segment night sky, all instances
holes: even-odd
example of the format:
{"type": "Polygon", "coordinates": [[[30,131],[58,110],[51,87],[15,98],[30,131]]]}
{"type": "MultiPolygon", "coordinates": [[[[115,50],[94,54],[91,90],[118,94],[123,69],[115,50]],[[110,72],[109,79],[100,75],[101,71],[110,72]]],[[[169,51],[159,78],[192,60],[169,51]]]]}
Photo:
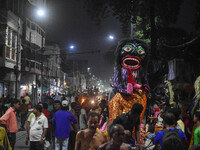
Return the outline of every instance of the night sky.
{"type": "Polygon", "coordinates": [[[116,45],[117,40],[111,42],[108,38],[108,34],[114,34],[117,38],[121,38],[120,24],[114,17],[110,17],[102,21],[101,25],[98,26],[91,20],[86,11],[83,1],[79,0],[49,0],[47,4],[49,17],[45,20],[47,21],[46,25],[47,31],[47,40],[49,41],[58,43],[62,49],[64,48],[68,48],[70,44],[75,44],[76,48],[72,51],[73,50],[68,49],[69,52],[77,53],[87,51],[95,51],[100,50],[100,53],[90,54],[86,54],[76,55],[69,58],[76,59],[87,59],[92,73],[93,74],[102,78],[108,78],[112,76],[113,68],[111,65],[104,60],[103,55],[106,51],[110,50],[111,47],[116,45]]]}
{"type": "MultiPolygon", "coordinates": [[[[96,26],[94,22],[90,18],[87,13],[84,7],[84,0],[47,0],[48,15],[46,21],[47,36],[47,40],[51,42],[55,42],[59,44],[61,49],[68,48],[70,44],[75,44],[76,48],[72,51],[68,49],[67,51],[76,53],[87,51],[93,51],[100,50],[102,53],[76,55],[69,58],[76,59],[87,59],[92,73],[93,74],[102,78],[108,78],[112,76],[113,70],[113,66],[107,63],[103,57],[103,54],[107,51],[112,47],[116,45],[118,40],[111,41],[107,38],[109,34],[114,34],[119,40],[122,36],[122,33],[120,29],[120,23],[112,16],[102,21],[101,26],[96,26]]],[[[192,8],[190,1],[186,0],[181,8],[179,18],[177,24],[171,25],[173,26],[182,28],[188,31],[194,31],[191,20],[193,15],[192,8]]]]}

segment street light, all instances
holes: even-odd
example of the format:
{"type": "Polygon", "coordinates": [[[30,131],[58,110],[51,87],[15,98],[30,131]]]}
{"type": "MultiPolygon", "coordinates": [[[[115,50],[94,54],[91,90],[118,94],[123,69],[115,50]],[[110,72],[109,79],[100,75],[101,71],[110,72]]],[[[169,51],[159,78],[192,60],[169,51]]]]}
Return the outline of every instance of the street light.
{"type": "Polygon", "coordinates": [[[111,40],[114,40],[116,38],[112,35],[110,35],[107,37],[111,40]]]}
{"type": "Polygon", "coordinates": [[[74,49],[76,47],[74,45],[70,45],[70,49],[74,49]]]}
{"type": "Polygon", "coordinates": [[[44,17],[45,15],[45,10],[44,9],[41,9],[37,10],[37,15],[40,17],[44,17]]]}
{"type": "MultiPolygon", "coordinates": [[[[44,34],[42,34],[42,38],[41,53],[41,99],[42,101],[43,89],[43,57],[44,47],[45,41],[44,43],[45,35],[45,28],[44,30],[44,34]]],[[[36,11],[37,18],[38,17],[43,20],[41,21],[44,22],[45,14],[45,9],[41,8],[37,10],[36,11]]]]}

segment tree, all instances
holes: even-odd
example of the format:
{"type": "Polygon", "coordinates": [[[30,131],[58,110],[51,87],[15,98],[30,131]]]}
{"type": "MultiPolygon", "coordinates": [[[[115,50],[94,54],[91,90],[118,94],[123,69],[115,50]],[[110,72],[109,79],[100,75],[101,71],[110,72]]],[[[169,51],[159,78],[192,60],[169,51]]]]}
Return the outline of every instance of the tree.
{"type": "Polygon", "coordinates": [[[134,34],[147,39],[150,37],[151,43],[151,54],[153,59],[157,59],[156,52],[156,47],[157,39],[164,35],[162,35],[157,32],[169,26],[170,23],[175,23],[177,19],[182,1],[183,0],[166,0],[125,0],[127,1],[121,0],[85,0],[85,5],[88,13],[94,21],[98,24],[100,24],[102,20],[106,18],[110,15],[115,16],[121,23],[121,28],[126,36],[131,34],[130,33],[130,24],[133,23],[134,25],[134,34]],[[141,22],[142,20],[142,23],[138,23],[141,22]]]}

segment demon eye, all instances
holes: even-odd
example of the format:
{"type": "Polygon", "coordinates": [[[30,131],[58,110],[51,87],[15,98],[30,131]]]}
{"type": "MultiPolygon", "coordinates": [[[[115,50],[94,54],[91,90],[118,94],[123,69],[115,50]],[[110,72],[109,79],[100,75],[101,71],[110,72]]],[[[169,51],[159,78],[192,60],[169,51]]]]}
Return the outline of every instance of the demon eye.
{"type": "Polygon", "coordinates": [[[144,50],[140,45],[136,50],[139,55],[145,54],[145,51],[144,50]]]}
{"type": "Polygon", "coordinates": [[[133,50],[133,47],[130,45],[125,45],[122,49],[127,52],[129,52],[133,50]]]}

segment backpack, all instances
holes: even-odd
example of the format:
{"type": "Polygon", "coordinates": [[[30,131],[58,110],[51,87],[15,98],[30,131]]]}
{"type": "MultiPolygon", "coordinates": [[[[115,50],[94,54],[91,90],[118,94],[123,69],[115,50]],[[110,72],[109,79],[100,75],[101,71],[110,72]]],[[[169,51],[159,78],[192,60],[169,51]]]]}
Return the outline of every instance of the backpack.
{"type": "Polygon", "coordinates": [[[175,128],[173,131],[170,131],[166,129],[162,130],[164,133],[162,140],[162,146],[167,146],[167,144],[172,144],[173,146],[174,142],[176,146],[177,145],[184,146],[184,143],[178,133],[179,131],[179,130],[175,128]]]}

